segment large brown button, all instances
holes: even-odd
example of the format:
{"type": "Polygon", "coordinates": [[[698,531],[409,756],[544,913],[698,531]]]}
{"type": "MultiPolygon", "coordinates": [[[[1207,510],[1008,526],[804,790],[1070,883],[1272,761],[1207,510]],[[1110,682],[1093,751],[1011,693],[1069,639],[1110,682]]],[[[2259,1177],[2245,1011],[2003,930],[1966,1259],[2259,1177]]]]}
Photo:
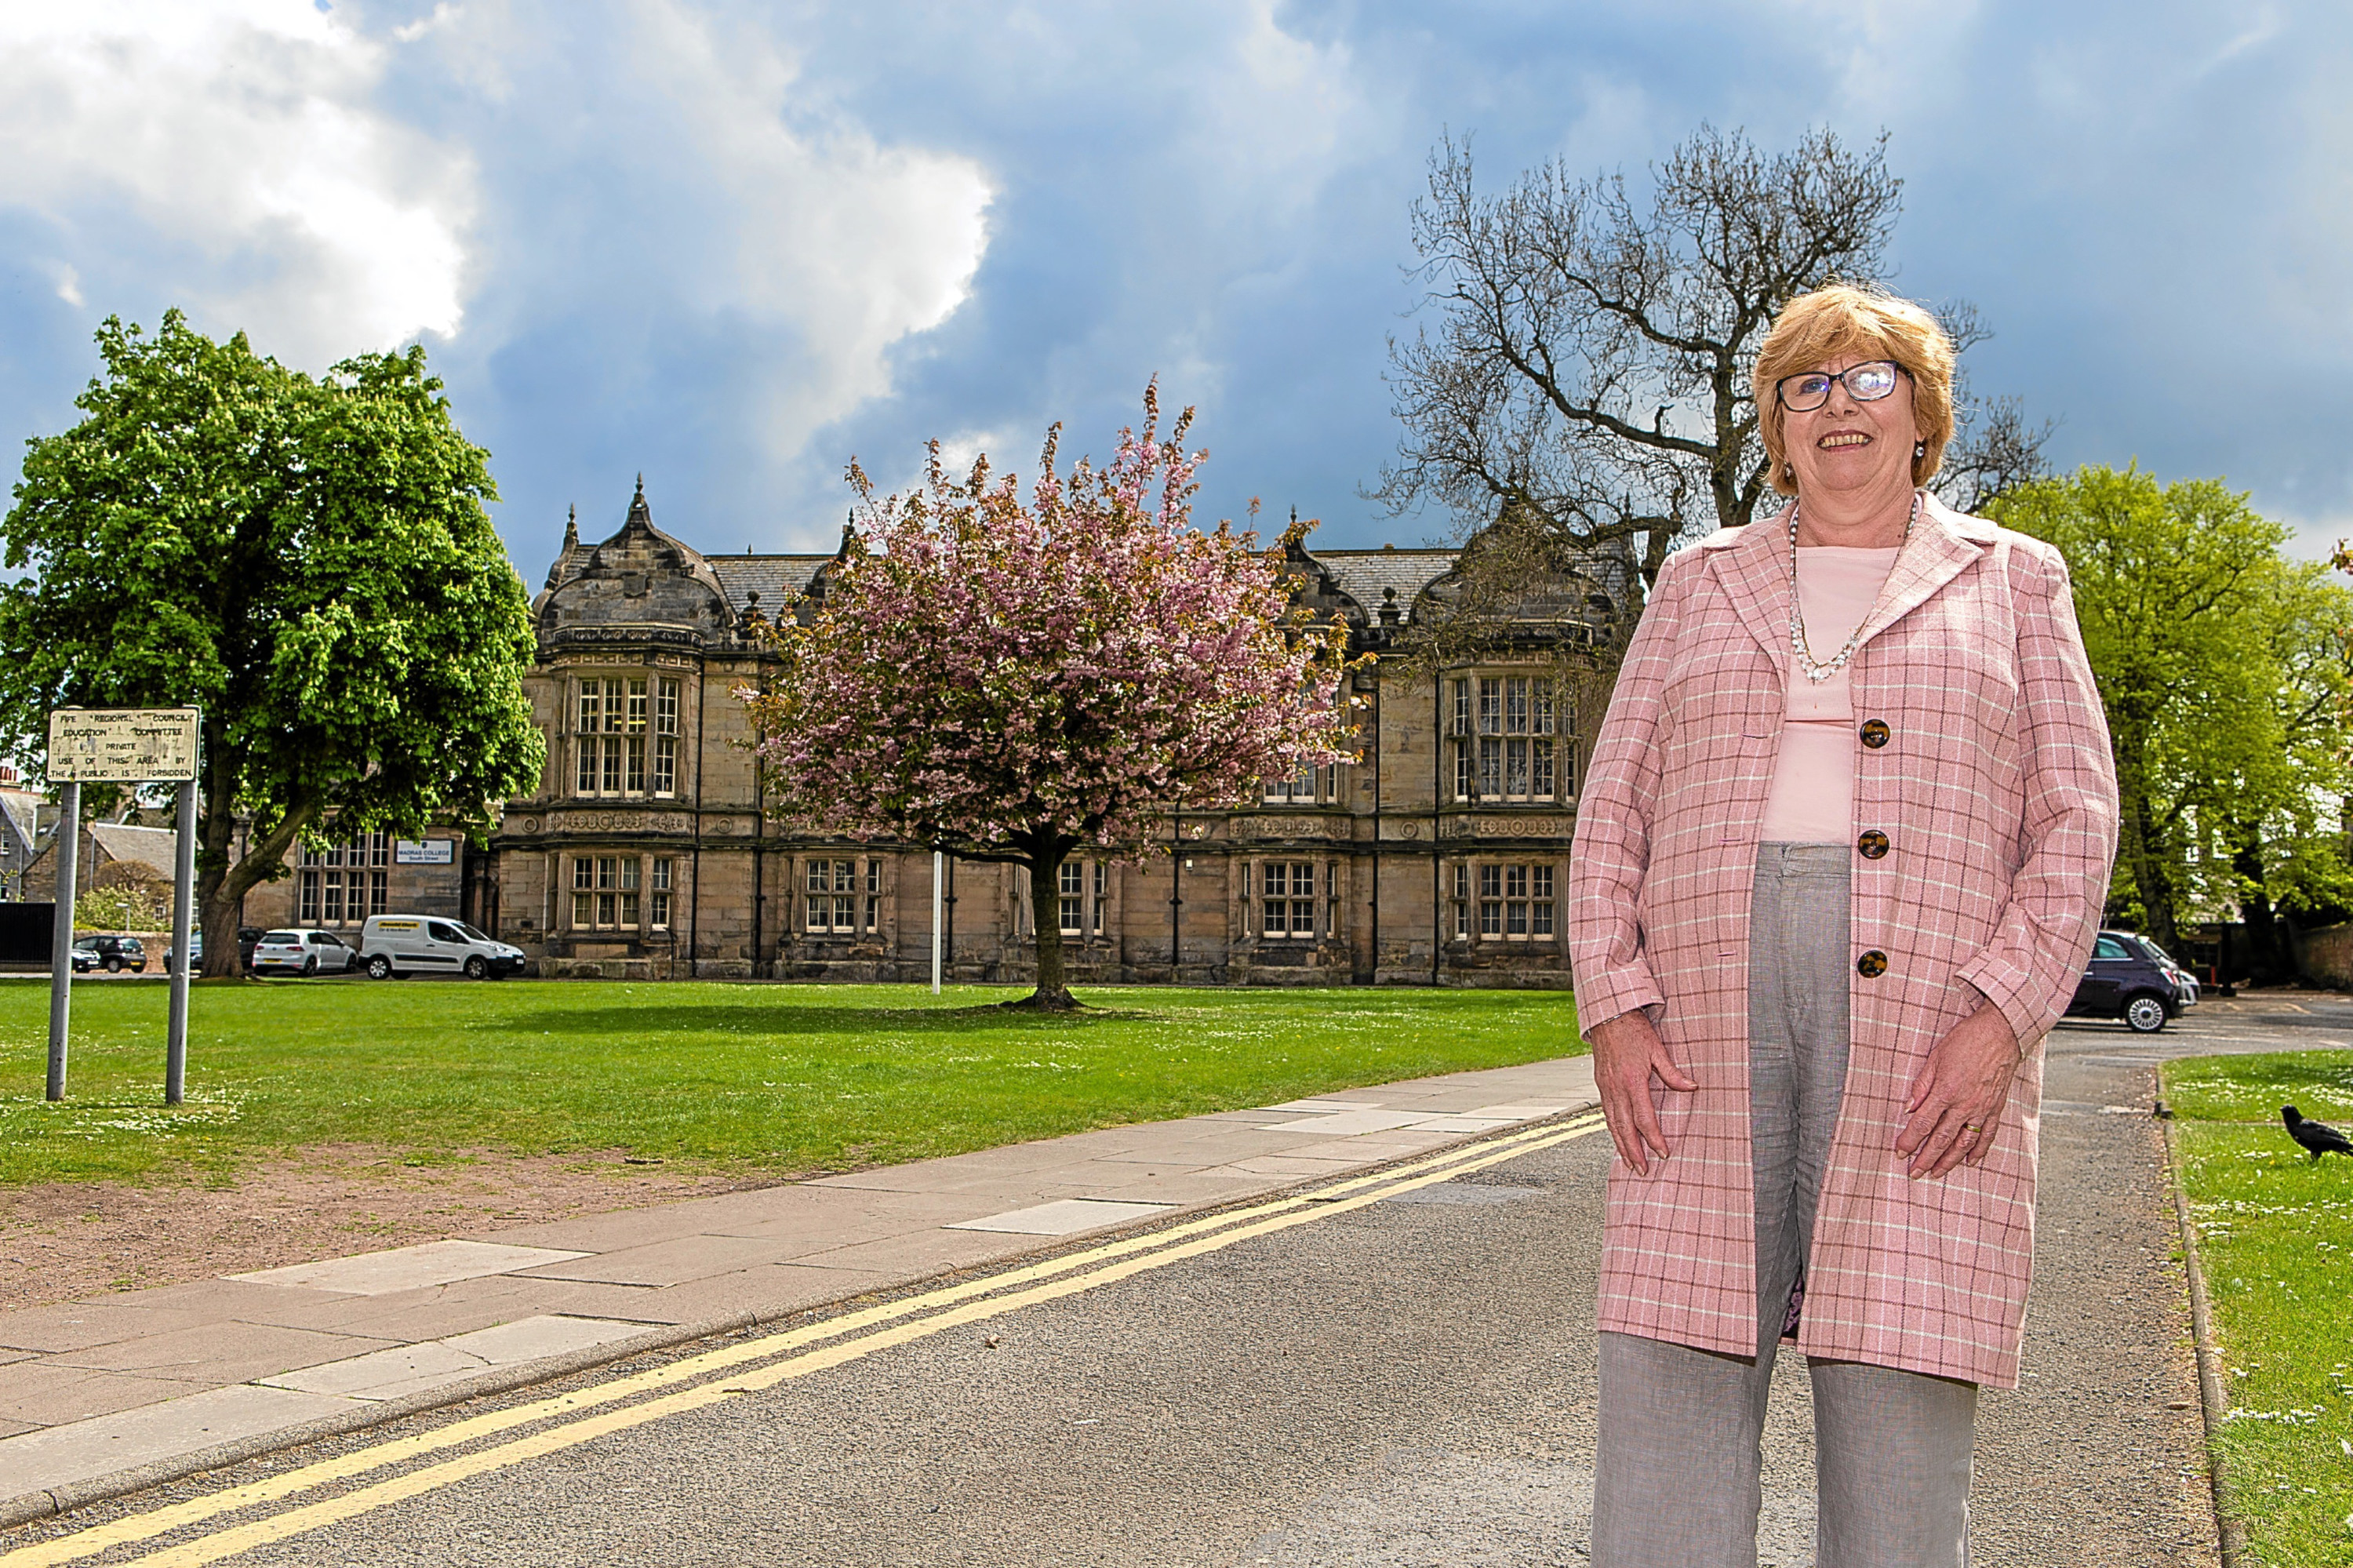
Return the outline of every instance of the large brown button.
{"type": "Polygon", "coordinates": [[[1884,973],[1888,967],[1888,959],[1883,951],[1870,948],[1858,958],[1856,968],[1859,974],[1864,979],[1876,979],[1884,973]]]}
{"type": "Polygon", "coordinates": [[[1891,736],[1890,727],[1883,720],[1873,718],[1865,721],[1860,727],[1860,738],[1866,747],[1875,749],[1885,747],[1891,736]]]}
{"type": "Polygon", "coordinates": [[[1860,853],[1866,859],[1876,860],[1887,855],[1891,842],[1883,832],[1874,829],[1864,832],[1858,839],[1857,845],[1860,853]]]}

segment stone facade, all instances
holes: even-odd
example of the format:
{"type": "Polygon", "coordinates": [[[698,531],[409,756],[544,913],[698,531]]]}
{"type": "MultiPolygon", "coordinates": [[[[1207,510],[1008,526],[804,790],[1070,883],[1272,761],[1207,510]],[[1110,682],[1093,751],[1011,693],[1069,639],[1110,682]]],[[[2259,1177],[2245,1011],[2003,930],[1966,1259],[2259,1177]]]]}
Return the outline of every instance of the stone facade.
{"type": "MultiPolygon", "coordinates": [[[[461,856],[465,917],[530,952],[545,976],[915,980],[929,975],[933,899],[931,855],[910,848],[810,836],[767,819],[739,688],[758,684],[767,666],[749,623],[822,595],[832,556],[704,555],[656,528],[641,488],[618,532],[593,546],[568,534],[534,607],[539,657],[525,683],[548,742],[548,766],[536,793],[512,802],[486,853],[461,856]]],[[[1141,863],[1079,855],[1065,872],[1066,959],[1074,981],[1563,986],[1569,980],[1560,934],[1576,789],[1589,742],[1575,702],[1551,694],[1563,651],[1606,636],[1612,596],[1578,577],[1478,660],[1436,670],[1393,657],[1356,674],[1365,761],[1274,786],[1249,809],[1184,817],[1141,863]]],[[[1295,591],[1323,612],[1346,616],[1357,652],[1397,654],[1426,620],[1445,613],[1458,551],[1391,548],[1317,552],[1291,549],[1295,591]]],[[[943,892],[949,971],[956,980],[1024,980],[1031,967],[1026,872],[999,864],[950,862],[943,892]]]]}
{"type": "Polygon", "coordinates": [[[240,906],[240,925],[258,928],[301,927],[336,930],[353,941],[370,914],[407,914],[472,919],[476,901],[467,878],[480,879],[488,872],[484,856],[470,853],[462,836],[452,830],[436,827],[416,841],[398,840],[386,833],[364,834],[321,848],[298,846],[287,853],[287,874],[249,890],[240,906]]]}
{"type": "Polygon", "coordinates": [[[23,789],[14,769],[0,764],[0,902],[48,901],[54,896],[55,867],[46,865],[46,846],[40,831],[55,821],[55,810],[47,806],[38,792],[23,789]]]}

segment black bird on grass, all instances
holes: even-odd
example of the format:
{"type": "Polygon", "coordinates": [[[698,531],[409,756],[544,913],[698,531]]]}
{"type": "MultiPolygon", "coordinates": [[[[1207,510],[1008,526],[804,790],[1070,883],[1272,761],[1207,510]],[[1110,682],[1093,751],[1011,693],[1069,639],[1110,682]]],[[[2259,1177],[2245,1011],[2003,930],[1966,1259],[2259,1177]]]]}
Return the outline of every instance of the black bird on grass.
{"type": "Polygon", "coordinates": [[[2342,1132],[2331,1127],[2304,1118],[2295,1106],[2283,1107],[2282,1115],[2288,1134],[2295,1142],[2311,1153],[2316,1162],[2325,1154],[2334,1152],[2353,1157],[2353,1142],[2342,1132]]]}

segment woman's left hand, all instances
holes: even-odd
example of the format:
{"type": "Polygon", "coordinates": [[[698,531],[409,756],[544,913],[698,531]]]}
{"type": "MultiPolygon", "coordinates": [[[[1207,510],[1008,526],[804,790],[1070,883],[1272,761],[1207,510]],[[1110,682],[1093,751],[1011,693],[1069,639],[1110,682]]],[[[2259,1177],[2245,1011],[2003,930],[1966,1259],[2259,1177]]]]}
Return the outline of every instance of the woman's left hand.
{"type": "Polygon", "coordinates": [[[1940,1178],[1960,1163],[1978,1164],[1991,1149],[2021,1056],[2017,1039],[2000,1009],[1988,1003],[1956,1025],[1930,1051],[1913,1085],[1905,1121],[1894,1143],[1895,1152],[1910,1160],[1909,1176],[1940,1178]]]}

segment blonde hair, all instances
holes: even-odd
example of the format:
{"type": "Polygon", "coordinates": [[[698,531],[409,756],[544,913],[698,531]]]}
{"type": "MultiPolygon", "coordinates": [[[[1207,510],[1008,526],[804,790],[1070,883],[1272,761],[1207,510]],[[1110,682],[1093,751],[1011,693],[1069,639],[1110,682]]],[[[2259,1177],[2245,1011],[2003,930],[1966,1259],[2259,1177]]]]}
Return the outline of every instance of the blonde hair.
{"type": "Polygon", "coordinates": [[[1863,286],[1836,283],[1798,297],[1783,308],[1760,350],[1752,373],[1752,391],[1775,490],[1794,496],[1798,488],[1786,455],[1785,414],[1775,391],[1782,377],[1818,368],[1839,356],[1857,353],[1893,360],[1910,375],[1914,387],[1913,407],[1925,451],[1913,460],[1913,483],[1921,486],[1936,474],[1955,429],[1952,387],[1956,356],[1951,342],[1931,313],[1914,302],[1863,286]]]}

